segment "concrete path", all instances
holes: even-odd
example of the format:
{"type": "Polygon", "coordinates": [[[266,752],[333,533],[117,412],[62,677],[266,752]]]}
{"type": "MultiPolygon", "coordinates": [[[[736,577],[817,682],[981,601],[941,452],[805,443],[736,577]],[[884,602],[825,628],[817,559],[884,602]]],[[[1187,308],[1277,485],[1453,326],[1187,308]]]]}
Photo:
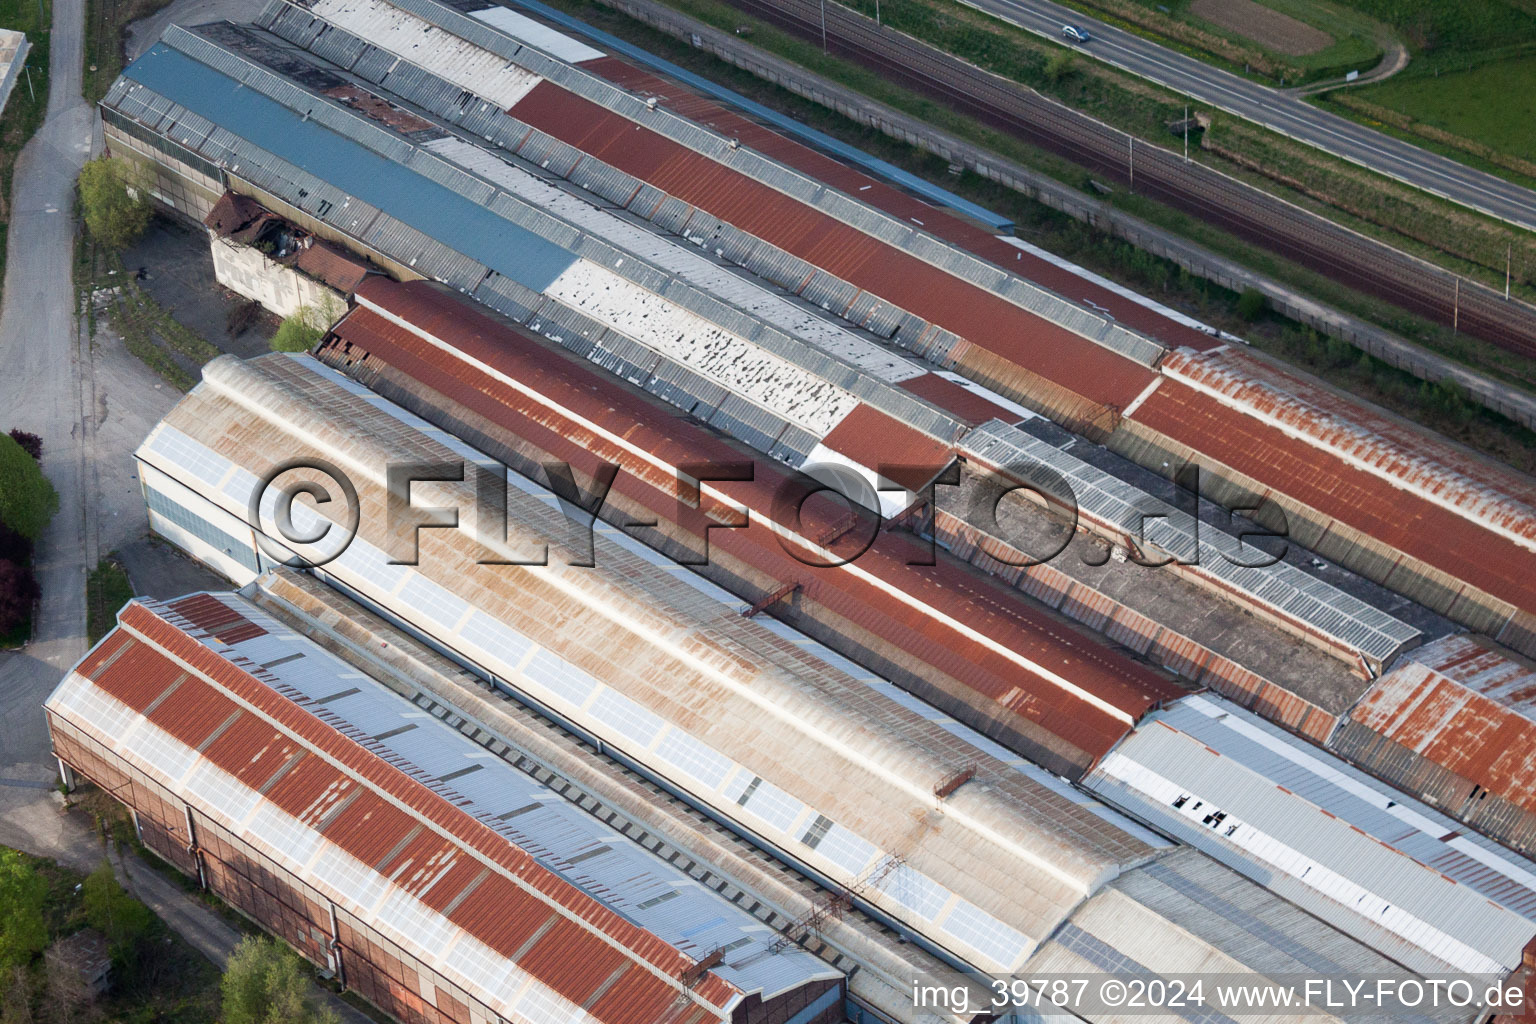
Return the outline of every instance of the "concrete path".
{"type": "MultiPolygon", "coordinates": [[[[87,496],[96,492],[91,445],[96,424],[91,359],[75,325],[72,274],[74,181],[90,150],[92,111],[80,96],[84,0],[55,0],[51,58],[52,74],[46,122],[20,155],[14,179],[3,311],[0,322],[0,426],[24,428],[42,436],[44,469],[60,495],[60,509],[37,546],[35,559],[42,596],[32,644],[0,661],[0,777],[47,782],[52,769],[40,704],[66,668],[84,653],[86,567],[95,564],[96,530],[87,496]]],[[[22,788],[0,786],[0,821],[5,821],[4,808],[22,788]]]]}

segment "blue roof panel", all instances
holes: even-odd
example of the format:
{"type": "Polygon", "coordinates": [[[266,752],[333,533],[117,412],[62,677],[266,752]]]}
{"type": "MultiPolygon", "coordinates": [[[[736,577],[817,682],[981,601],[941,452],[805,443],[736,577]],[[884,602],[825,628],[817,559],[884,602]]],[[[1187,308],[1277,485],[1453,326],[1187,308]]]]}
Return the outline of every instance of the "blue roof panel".
{"type": "Polygon", "coordinates": [[[488,211],[485,207],[350,139],[313,122],[239,82],[163,44],[157,44],[123,71],[124,75],[266,151],[306,171],[534,291],[541,292],[577,259],[573,253],[488,211]]]}

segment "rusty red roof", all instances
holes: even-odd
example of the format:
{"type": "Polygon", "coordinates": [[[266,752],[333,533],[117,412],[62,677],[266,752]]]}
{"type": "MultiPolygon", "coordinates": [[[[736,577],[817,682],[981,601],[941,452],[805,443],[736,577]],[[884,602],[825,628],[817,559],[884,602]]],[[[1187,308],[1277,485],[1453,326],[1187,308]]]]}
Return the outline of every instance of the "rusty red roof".
{"type": "MultiPolygon", "coordinates": [[[[713,483],[729,500],[752,510],[752,527],[710,532],[711,548],[780,583],[800,583],[804,596],[882,640],[893,653],[956,680],[950,697],[971,710],[970,723],[986,732],[1048,749],[1055,765],[1080,768],[1104,754],[1144,712],[1185,692],[1160,674],[1050,617],[1005,584],[940,553],[936,566],[919,565],[927,550],[909,534],[884,531],[849,570],[811,566],[789,553],[795,529],[775,520],[775,496],[805,479],[775,460],[757,456],[528,334],[483,316],[453,296],[423,283],[400,284],[376,277],[358,289],[361,306],[340,323],[328,348],[340,362],[362,360],[353,372],[382,363],[434,393],[433,407],[456,403],[586,473],[602,460],[623,466],[614,490],[668,520],[678,520],[675,467],[689,463],[753,461],[753,481],[713,483]],[[372,304],[442,343],[443,348],[371,311],[372,304]]],[[[801,522],[798,536],[816,538],[838,523],[830,513],[801,522]]],[[[683,524],[696,533],[702,523],[683,524]]]]}
{"type": "Polygon", "coordinates": [[[546,80],[523,97],[510,112],[519,119],[708,213],[948,330],[980,348],[1019,365],[1101,405],[1125,408],[1154,378],[1154,371],[887,243],[546,80]]]}
{"type": "Polygon", "coordinates": [[[1372,686],[1348,717],[1425,759],[1529,811],[1536,812],[1536,665],[1511,653],[1499,651],[1477,636],[1460,633],[1428,644],[1410,654],[1372,686]]]}
{"type": "Polygon", "coordinates": [[[299,250],[295,261],[298,268],[344,294],[350,294],[369,273],[368,265],[362,259],[318,238],[310,240],[309,245],[299,250]]]}
{"type": "Polygon", "coordinates": [[[1117,321],[1145,333],[1171,347],[1184,346],[1203,351],[1220,343],[1214,338],[1046,260],[1003,241],[992,232],[948,210],[933,206],[898,188],[778,132],[677,83],[636,66],[619,57],[610,56],[582,63],[581,67],[636,94],[661,97],[669,110],[735,139],[744,145],[904,221],[919,221],[928,232],[1072,300],[1087,299],[1112,313],[1117,321]]]}
{"type": "Polygon", "coordinates": [[[726,1017],[740,990],[711,972],[689,986],[683,979],[696,963],[661,938],[637,926],[536,862],[535,858],[440,795],[272,688],[260,666],[233,663],[188,633],[203,630],[214,598],[201,595],[168,603],[163,614],[136,601],[123,608],[115,630],[77,666],[74,672],[280,806],[285,812],[310,824],[351,856],[396,879],[425,878],[433,904],[445,908],[489,866],[492,872],[446,916],[449,920],[579,1007],[617,971],[624,972],[605,998],[587,1011],[597,1019],[617,1024],[694,1021],[706,1006],[708,1020],[726,1017]],[[475,870],[432,878],[432,872],[413,873],[412,867],[452,860],[455,852],[470,852],[475,870]],[[334,816],[321,827],[318,820],[330,811],[334,816]]]}
{"type": "MultiPolygon", "coordinates": [[[[607,57],[585,66],[627,89],[664,98],[669,110],[739,139],[744,144],[898,217],[920,220],[925,229],[1070,298],[1089,297],[1125,323],[1182,348],[1165,358],[1161,368],[1275,422],[1243,421],[1166,386],[1131,417],[1200,452],[1230,452],[1233,468],[1526,611],[1536,610],[1536,585],[1510,570],[1529,557],[1530,549],[1506,541],[1509,533],[1536,540],[1536,483],[1303,377],[1272,367],[1165,317],[1008,245],[968,222],[933,207],[622,60],[607,57]],[[1430,523],[1450,530],[1448,546],[1419,531],[1430,523]],[[1216,425],[1234,422],[1244,445],[1229,444],[1216,425]],[[1410,530],[1390,505],[1406,499],[1410,530]],[[1341,473],[1351,463],[1369,467],[1366,473],[1341,473]],[[1267,457],[1282,449],[1288,454],[1281,465],[1267,457]]],[[[965,306],[965,297],[987,294],[942,270],[890,249],[900,259],[870,258],[883,244],[828,216],[808,216],[808,206],[547,82],[518,102],[513,115],[690,203],[951,330],[969,342],[1041,377],[1030,390],[1053,384],[1119,410],[1128,407],[1155,376],[1105,349],[1017,309],[1006,311],[986,300],[965,306]],[[919,281],[927,283],[921,299],[911,298],[919,281]]],[[[981,418],[990,404],[929,374],[902,386],[961,415],[981,418]]],[[[1067,403],[1065,415],[1093,418],[1092,413],[1067,403]]]]}
{"type": "Polygon", "coordinates": [[[983,395],[934,373],[929,373],[900,382],[898,386],[944,409],[972,426],[976,426],[993,419],[1015,422],[1019,417],[1017,413],[994,402],[983,395]]]}
{"type": "MultiPolygon", "coordinates": [[[[1132,420],[1186,444],[1195,450],[1385,544],[1519,608],[1536,611],[1536,572],[1531,571],[1533,556],[1531,550],[1469,518],[1453,507],[1397,484],[1311,441],[1294,436],[1270,422],[1170,376],[1133,412],[1132,420]]],[[[1390,574],[1382,582],[1391,587],[1390,574]]]]}
{"type": "Polygon", "coordinates": [[[866,404],[860,404],[821,440],[821,445],[865,467],[875,470],[887,479],[913,490],[921,489],[956,458],[953,448],[922,433],[866,404]]]}

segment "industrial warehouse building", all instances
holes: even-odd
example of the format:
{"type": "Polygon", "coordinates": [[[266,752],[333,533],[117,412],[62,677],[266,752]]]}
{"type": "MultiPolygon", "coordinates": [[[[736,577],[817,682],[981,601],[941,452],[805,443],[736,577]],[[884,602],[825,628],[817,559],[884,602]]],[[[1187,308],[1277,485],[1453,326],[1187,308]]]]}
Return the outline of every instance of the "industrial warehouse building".
{"type": "Polygon", "coordinates": [[[113,151],[149,159],[164,184],[158,193],[189,216],[204,217],[227,186],[252,195],[295,222],[358,250],[398,277],[434,277],[577,348],[602,347],[598,360],[625,377],[647,360],[693,395],[723,388],[734,397],[714,412],[720,428],[806,458],[855,396],[904,424],[947,443],[963,425],[954,414],[966,390],[892,348],[990,387],[1156,470],[1198,455],[1218,499],[1238,507],[1265,493],[1286,512],[1291,539],[1516,648],[1529,648],[1536,591],[1517,567],[1536,547],[1529,489],[1512,474],[1345,399],[833,162],[580,43],[552,55],[516,37],[528,22],[497,6],[465,13],[428,0],[330,0],[300,5],[273,0],[246,27],[211,26],[201,36],[174,29],[115,85],[103,108],[113,151]],[[755,381],[728,370],[755,350],[801,371],[793,408],[776,408],[755,381]],[[750,287],[734,265],[791,294],[758,291],[747,302],[775,324],[745,323],[730,290],[750,287]],[[671,349],[659,324],[693,324],[691,351],[671,349]],[[401,102],[428,118],[431,129],[397,127],[401,102]],[[684,259],[663,235],[692,242],[693,259],[684,259]],[[1091,297],[1093,307],[1061,299],[1063,292],[1091,297]],[[836,328],[813,310],[835,311],[836,328]]]}
{"type": "MultiPolygon", "coordinates": [[[[1536,935],[1536,866],[1454,826],[1446,814],[1517,846],[1525,841],[1524,766],[1495,752],[1528,729],[1520,655],[1453,633],[1462,622],[1532,651],[1532,494],[1520,480],[1224,344],[1188,319],[1109,289],[506,8],[416,0],[272,0],[246,25],[173,29],[115,84],[103,107],[110,147],[153,168],[159,201],[207,224],[225,275],[268,304],[336,294],[357,302],[312,358],[220,359],[137,452],[152,528],[243,586],[246,594],[135,607],[49,702],[62,760],[103,785],[128,773],[147,841],[402,1018],[546,1020],[620,1007],[633,983],[641,1020],[900,1020],[912,976],[969,986],[1015,972],[1422,974],[1514,971],[1536,935]],[[452,928],[512,959],[510,974],[456,976],[391,924],[302,864],[269,869],[276,902],[226,880],[271,851],[247,845],[195,779],[225,735],[188,736],[176,776],[130,742],[193,708],[190,682],[108,700],[121,730],[101,732],[116,656],[149,643],[172,661],[200,649],[236,668],[201,680],[222,699],[298,706],[360,749],[490,827],[414,853],[415,832],[373,866],[452,928]],[[605,988],[541,973],[542,933],[505,948],[467,927],[483,885],[457,870],[485,840],[520,852],[590,906],[619,955],[605,988]],[[505,538],[389,522],[384,466],[458,461],[511,470],[505,538]],[[357,485],[360,533],[339,555],[273,540],[271,500],[253,506],[260,482],[293,456],[323,461],[357,485]],[[1238,525],[1210,530],[1155,485],[1184,456],[1214,467],[1220,501],[1266,492],[1291,518],[1291,535],[1361,576],[1299,551],[1273,566],[1245,567],[1238,525]],[[885,523],[867,550],[842,566],[804,564],[857,546],[859,516],[818,510],[791,520],[774,499],[830,482],[885,523]],[[586,569],[567,491],[541,464],[568,462],[578,498],[616,465],[586,569]],[[681,511],[689,464],[746,461],[752,480],[697,480],[698,516],[681,511]],[[1255,715],[1331,747],[1439,809],[1423,806],[1255,715]],[[528,798],[506,809],[466,791],[495,777],[528,798]],[[1026,565],[1020,554],[1063,537],[1066,563],[1026,565]],[[1110,555],[1202,557],[1159,573],[1110,555]],[[326,562],[310,576],[279,567],[295,549],[326,562]],[[723,914],[705,939],[684,931],[718,902],[723,914]],[[1041,479],[1035,502],[986,490],[1041,479]],[[630,876],[688,895],[650,902],[630,876]],[[266,645],[293,647],[304,661],[261,660],[266,645]],[[273,259],[249,247],[258,236],[285,240],[273,259]]],[[[283,835],[325,851],[346,799],[308,808],[283,835]]],[[[416,505],[468,506],[465,487],[418,483],[416,505]]],[[[337,518],[296,504],[301,528],[337,518]]]]}
{"type": "MultiPolygon", "coordinates": [[[[564,567],[567,521],[544,490],[516,476],[510,480],[507,551],[551,550],[551,566],[473,565],[474,537],[462,531],[423,530],[417,565],[386,565],[382,486],[387,463],[486,462],[485,455],[306,357],[268,356],[250,362],[221,359],[139,451],[155,528],[244,583],[284,552],[251,540],[251,488],[285,457],[318,458],[347,469],[363,509],[359,537],[316,574],[404,625],[500,688],[666,786],[808,875],[855,893],[860,908],[906,933],[943,963],[992,975],[1024,970],[1094,919],[1100,940],[1153,972],[1177,973],[1179,947],[1110,932],[1095,908],[1127,896],[1106,884],[1169,871],[1213,872],[1205,863],[986,741],[900,693],[858,681],[868,673],[770,619],[744,620],[737,601],[616,530],[599,529],[591,568],[564,567]]],[[[1334,944],[1370,959],[1372,945],[1424,972],[1479,967],[1499,974],[1514,969],[1535,928],[1522,902],[1497,912],[1498,930],[1466,910],[1487,903],[1475,886],[1465,895],[1414,908],[1416,925],[1389,934],[1375,921],[1335,912],[1316,936],[1301,945],[1334,944]],[[1480,961],[1447,956],[1432,938],[1445,932],[1484,952],[1480,961]]],[[[1421,883],[1415,862],[1390,858],[1365,891],[1391,893],[1421,883]]],[[[1228,935],[1201,938],[1237,969],[1264,971],[1262,955],[1241,953],[1228,935]]],[[[453,487],[416,485],[418,503],[447,504],[453,487]]],[[[1198,936],[1196,901],[1167,923],[1198,936]]],[[[1267,870],[1257,855],[1231,865],[1267,885],[1267,870]]],[[[1306,819],[1294,814],[1278,834],[1298,844],[1306,819]]],[[[1217,876],[1236,894],[1253,885],[1224,867],[1217,876]]],[[[1533,870],[1509,856],[1504,878],[1513,882],[1533,870]]],[[[1347,875],[1350,858],[1321,859],[1347,875]]],[[[1151,909],[1133,932],[1144,938],[1151,909]]]]}
{"type": "Polygon", "coordinates": [[[773,932],[630,842],[609,842],[601,823],[236,596],[199,594],[160,604],[129,603],[115,628],[66,678],[45,705],[60,760],[129,804],[144,843],[402,1021],[486,1022],[506,1019],[824,1024],[842,1019],[842,975],[799,949],[771,950],[773,932]]]}

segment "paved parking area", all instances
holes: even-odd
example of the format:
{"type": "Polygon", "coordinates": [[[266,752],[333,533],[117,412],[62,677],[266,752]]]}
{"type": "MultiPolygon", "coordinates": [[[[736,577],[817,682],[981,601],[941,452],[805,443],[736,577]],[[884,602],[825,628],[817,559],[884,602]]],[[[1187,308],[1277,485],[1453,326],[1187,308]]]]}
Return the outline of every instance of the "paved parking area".
{"type": "Polygon", "coordinates": [[[263,309],[243,334],[233,336],[227,329],[230,312],[246,300],[218,284],[215,276],[208,238],[203,229],[158,216],[144,236],[123,254],[124,263],[129,272],[145,271],[139,285],[180,323],[205,338],[222,351],[247,358],[269,351],[269,339],[278,326],[278,318],[263,309]]]}

